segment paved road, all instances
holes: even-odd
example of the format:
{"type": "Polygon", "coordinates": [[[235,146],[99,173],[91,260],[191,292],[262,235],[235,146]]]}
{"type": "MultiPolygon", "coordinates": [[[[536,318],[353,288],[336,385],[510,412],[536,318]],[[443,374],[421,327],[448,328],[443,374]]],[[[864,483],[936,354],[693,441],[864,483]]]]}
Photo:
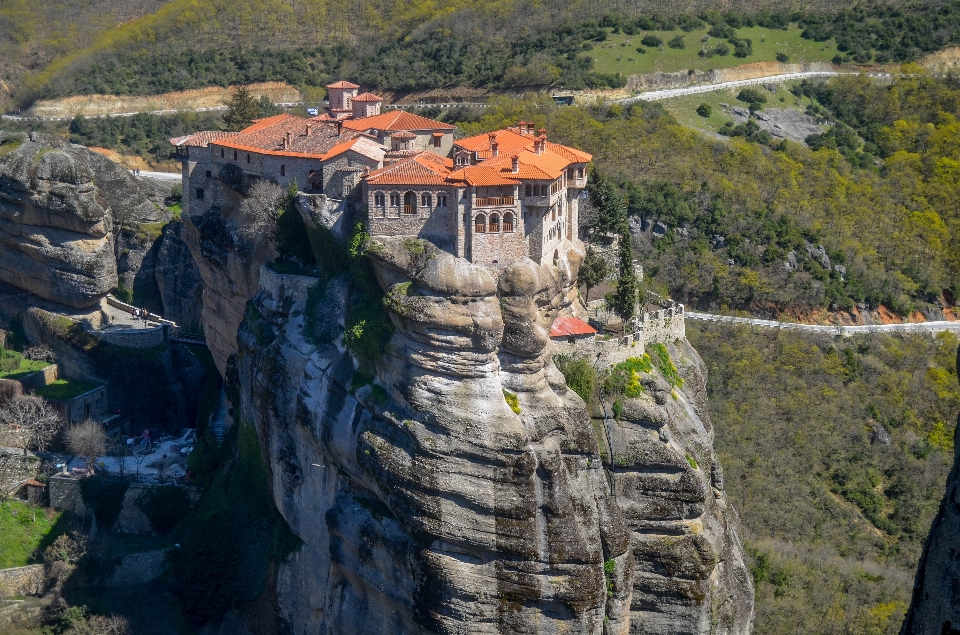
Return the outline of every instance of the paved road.
{"type": "MultiPolygon", "coordinates": [[[[644,92],[632,97],[616,100],[612,103],[630,104],[640,100],[653,101],[686,95],[709,92],[735,87],[771,83],[777,83],[800,79],[816,77],[829,77],[847,74],[858,74],[853,72],[821,71],[804,72],[774,75],[770,76],[712,84],[692,86],[683,88],[665,89],[644,92]]],[[[880,79],[892,77],[891,74],[876,73],[867,75],[880,79]]]]}
{"type": "MultiPolygon", "coordinates": [[[[189,109],[169,109],[149,111],[140,111],[117,113],[111,113],[96,115],[83,115],[84,119],[115,117],[130,117],[139,114],[166,115],[181,112],[203,112],[224,111],[228,109],[228,106],[205,107],[189,109]]],[[[35,121],[42,120],[47,121],[72,120],[74,116],[56,117],[47,117],[33,116],[13,115],[3,114],[0,118],[9,120],[30,121],[35,121]]],[[[303,104],[303,102],[282,102],[274,105],[283,108],[291,108],[303,104]]]]}
{"type": "Polygon", "coordinates": [[[846,336],[865,333],[912,332],[938,332],[945,331],[960,332],[960,322],[946,321],[936,321],[917,323],[845,326],[813,325],[719,315],[689,311],[685,311],[685,316],[690,319],[735,324],[747,324],[760,327],[835,334],[846,336]]]}
{"type": "Polygon", "coordinates": [[[163,172],[141,171],[138,177],[144,178],[148,178],[160,180],[174,180],[178,181],[182,180],[182,174],[180,173],[163,172]]]}

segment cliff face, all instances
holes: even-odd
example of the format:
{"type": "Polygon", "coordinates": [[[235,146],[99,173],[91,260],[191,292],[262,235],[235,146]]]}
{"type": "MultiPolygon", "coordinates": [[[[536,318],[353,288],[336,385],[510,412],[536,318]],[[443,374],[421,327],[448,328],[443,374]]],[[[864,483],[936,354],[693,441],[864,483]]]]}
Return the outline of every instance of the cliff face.
{"type": "MultiPolygon", "coordinates": [[[[960,420],[958,420],[954,441],[955,451],[954,465],[947,479],[946,490],[938,513],[933,522],[919,565],[912,602],[902,629],[903,635],[957,635],[960,631],[960,420]]],[[[958,350],[958,362],[960,362],[960,350],[958,350]]]]}
{"type": "Polygon", "coordinates": [[[267,276],[240,329],[237,369],[240,420],[255,423],[271,466],[274,501],[304,547],[277,571],[277,593],[282,615],[295,633],[360,633],[377,623],[383,633],[749,633],[753,593],[713,452],[699,356],[684,342],[671,349],[687,382],[674,391],[655,371],[644,375],[645,397],[624,402],[622,420],[592,424],[582,400],[568,388],[552,362],[548,330],[557,312],[575,296],[574,280],[582,255],[576,248],[561,254],[558,267],[523,262],[507,269],[496,283],[487,272],[422,242],[398,239],[371,243],[369,252],[396,328],[370,386],[341,344],[347,309],[356,294],[344,278],[305,292],[306,278],[267,276]]]}
{"type": "Polygon", "coordinates": [[[140,183],[120,166],[99,155],[50,135],[0,132],[0,280],[47,300],[74,308],[85,308],[95,304],[118,283],[117,263],[114,252],[114,230],[118,223],[137,226],[166,220],[164,212],[151,202],[150,197],[160,196],[152,186],[140,183]]]}

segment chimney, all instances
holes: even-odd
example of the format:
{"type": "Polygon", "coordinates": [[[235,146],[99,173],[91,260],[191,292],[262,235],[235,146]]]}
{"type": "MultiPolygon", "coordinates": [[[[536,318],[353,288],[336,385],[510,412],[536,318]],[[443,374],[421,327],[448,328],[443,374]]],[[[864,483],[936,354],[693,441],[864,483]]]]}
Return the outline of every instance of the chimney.
{"type": "Polygon", "coordinates": [[[286,147],[289,148],[292,144],[292,132],[287,130],[286,135],[286,147]]]}
{"type": "Polygon", "coordinates": [[[519,157],[515,155],[512,158],[512,173],[517,174],[519,171],[519,157]]]}
{"type": "Polygon", "coordinates": [[[337,136],[341,136],[342,132],[342,121],[338,119],[336,122],[337,128],[337,136]]]}
{"type": "Polygon", "coordinates": [[[309,137],[311,133],[311,124],[306,124],[305,131],[305,136],[309,137]]]}

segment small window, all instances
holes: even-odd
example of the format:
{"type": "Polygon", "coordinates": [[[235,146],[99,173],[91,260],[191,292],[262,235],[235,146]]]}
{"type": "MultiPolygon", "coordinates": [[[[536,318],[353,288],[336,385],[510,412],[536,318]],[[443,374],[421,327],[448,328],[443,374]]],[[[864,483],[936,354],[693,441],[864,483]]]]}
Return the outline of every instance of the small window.
{"type": "Polygon", "coordinates": [[[281,176],[285,176],[286,172],[285,169],[285,165],[281,164],[280,169],[281,176]]]}
{"type": "Polygon", "coordinates": [[[224,158],[225,156],[225,151],[222,147],[220,151],[221,158],[224,158]]]}
{"type": "Polygon", "coordinates": [[[498,233],[500,230],[500,218],[498,214],[492,214],[490,218],[489,231],[492,233],[498,233]]]}
{"type": "Polygon", "coordinates": [[[526,184],[525,187],[525,194],[526,198],[531,196],[531,191],[532,189],[530,184],[526,184]]]}
{"type": "Polygon", "coordinates": [[[514,232],[514,216],[512,212],[508,212],[504,214],[503,221],[503,232],[514,232]]]}
{"type": "Polygon", "coordinates": [[[400,204],[400,197],[399,193],[390,193],[390,205],[393,207],[398,207],[400,204]]]}
{"type": "Polygon", "coordinates": [[[249,153],[247,153],[246,158],[246,160],[248,164],[251,163],[251,157],[249,153]]]}
{"type": "Polygon", "coordinates": [[[581,179],[584,178],[584,168],[580,167],[582,168],[578,168],[577,173],[577,178],[581,179]]]}
{"type": "Polygon", "coordinates": [[[376,206],[384,207],[385,203],[385,197],[383,193],[375,193],[374,198],[374,202],[376,206]]]}
{"type": "Polygon", "coordinates": [[[206,173],[206,177],[208,178],[212,178],[212,172],[211,170],[207,170],[206,173]]]}
{"type": "Polygon", "coordinates": [[[432,198],[430,194],[422,194],[421,197],[421,206],[429,208],[432,204],[432,198]]]}
{"type": "Polygon", "coordinates": [[[551,220],[554,221],[556,220],[556,208],[552,208],[551,213],[551,220]]]}
{"type": "Polygon", "coordinates": [[[235,150],[233,154],[233,158],[235,161],[238,160],[238,152],[235,150]]]}
{"type": "Polygon", "coordinates": [[[205,193],[203,188],[197,188],[196,193],[196,198],[199,200],[205,199],[204,198],[205,193]]]}
{"type": "Polygon", "coordinates": [[[447,205],[447,199],[446,195],[437,195],[437,207],[446,207],[447,205]]]}
{"type": "Polygon", "coordinates": [[[433,144],[435,148],[440,148],[441,146],[442,137],[440,136],[434,136],[433,139],[433,144]]]}
{"type": "Polygon", "coordinates": [[[486,233],[486,217],[482,214],[478,214],[475,220],[475,233],[486,233]]]}

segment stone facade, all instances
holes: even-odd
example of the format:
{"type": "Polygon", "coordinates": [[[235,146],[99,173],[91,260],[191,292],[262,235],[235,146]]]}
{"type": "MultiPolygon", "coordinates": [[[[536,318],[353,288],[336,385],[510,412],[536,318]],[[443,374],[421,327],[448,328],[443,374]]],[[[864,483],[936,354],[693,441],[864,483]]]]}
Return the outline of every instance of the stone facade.
{"type": "Polygon", "coordinates": [[[59,401],[48,399],[51,405],[61,416],[64,421],[68,423],[78,422],[88,418],[99,418],[106,414],[108,410],[107,386],[100,386],[68,400],[59,401]]]}

